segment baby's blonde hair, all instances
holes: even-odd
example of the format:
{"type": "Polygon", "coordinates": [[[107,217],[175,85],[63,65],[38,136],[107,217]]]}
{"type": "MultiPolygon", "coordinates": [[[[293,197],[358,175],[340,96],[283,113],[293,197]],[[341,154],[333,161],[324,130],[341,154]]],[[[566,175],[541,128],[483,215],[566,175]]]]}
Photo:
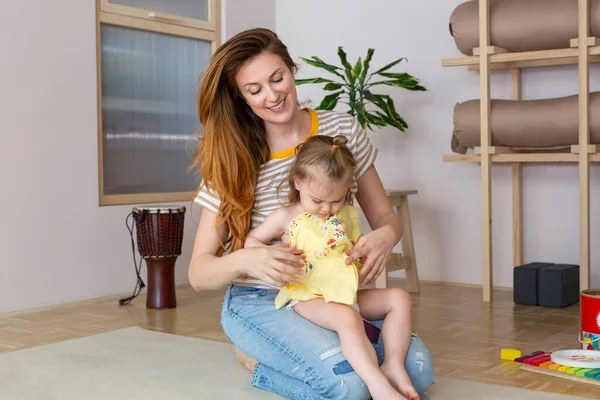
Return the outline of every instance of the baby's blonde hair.
{"type": "Polygon", "coordinates": [[[297,158],[291,170],[289,182],[290,187],[289,198],[289,203],[294,204],[300,200],[299,191],[295,188],[294,179],[303,180],[310,176],[312,168],[318,168],[331,182],[350,183],[354,174],[354,169],[356,165],[356,161],[347,146],[348,140],[345,136],[338,135],[334,137],[326,136],[313,136],[296,148],[297,158]]]}

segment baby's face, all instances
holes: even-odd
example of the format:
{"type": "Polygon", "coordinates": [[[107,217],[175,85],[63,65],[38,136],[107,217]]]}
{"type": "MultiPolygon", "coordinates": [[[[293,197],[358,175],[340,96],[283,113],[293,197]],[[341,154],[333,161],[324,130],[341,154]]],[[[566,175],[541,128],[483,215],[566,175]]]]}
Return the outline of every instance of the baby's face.
{"type": "Polygon", "coordinates": [[[349,183],[345,182],[332,182],[328,179],[323,177],[309,177],[303,180],[295,181],[296,188],[300,193],[300,201],[305,211],[319,217],[325,217],[332,213],[337,213],[345,203],[346,198],[349,188],[349,183]]]}

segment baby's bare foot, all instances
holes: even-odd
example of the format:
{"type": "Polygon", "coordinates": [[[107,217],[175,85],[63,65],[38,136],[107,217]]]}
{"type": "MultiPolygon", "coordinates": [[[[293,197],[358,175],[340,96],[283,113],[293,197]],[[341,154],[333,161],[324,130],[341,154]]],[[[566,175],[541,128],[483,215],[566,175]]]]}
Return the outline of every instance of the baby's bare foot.
{"type": "Polygon", "coordinates": [[[373,400],[406,400],[406,398],[397,391],[389,382],[385,382],[385,384],[374,385],[368,386],[368,388],[373,400]]]}
{"type": "Polygon", "coordinates": [[[394,388],[396,389],[409,400],[419,400],[419,396],[412,384],[404,366],[401,362],[384,362],[381,367],[381,370],[388,379],[394,388]]]}
{"type": "Polygon", "coordinates": [[[235,347],[235,351],[238,361],[247,369],[251,372],[253,372],[258,362],[257,361],[241,351],[238,347],[235,347]]]}

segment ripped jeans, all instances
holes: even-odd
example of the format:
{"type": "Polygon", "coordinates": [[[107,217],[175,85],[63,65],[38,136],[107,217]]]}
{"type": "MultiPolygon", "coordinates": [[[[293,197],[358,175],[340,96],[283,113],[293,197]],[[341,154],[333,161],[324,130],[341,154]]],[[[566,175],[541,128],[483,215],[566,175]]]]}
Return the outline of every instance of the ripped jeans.
{"type": "MultiPolygon", "coordinates": [[[[250,383],[254,386],[293,399],[341,399],[350,400],[371,398],[367,387],[344,358],[337,333],[320,327],[305,319],[292,310],[283,308],[277,311],[273,303],[277,293],[273,291],[249,287],[230,285],[225,295],[221,317],[222,326],[228,338],[245,353],[259,361],[252,375],[250,383]]],[[[435,382],[432,360],[428,350],[419,337],[413,333],[405,361],[405,366],[414,387],[421,394],[435,382]]],[[[379,363],[383,363],[384,355],[383,343],[380,337],[375,347],[379,363]]],[[[373,321],[373,324],[381,328],[383,321],[373,321]]]]}

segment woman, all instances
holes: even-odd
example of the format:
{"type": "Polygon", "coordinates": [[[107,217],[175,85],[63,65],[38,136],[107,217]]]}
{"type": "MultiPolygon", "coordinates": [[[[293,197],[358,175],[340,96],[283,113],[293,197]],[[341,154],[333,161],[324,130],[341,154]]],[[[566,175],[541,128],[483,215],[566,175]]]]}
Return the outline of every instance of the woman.
{"type": "MultiPolygon", "coordinates": [[[[367,388],[343,357],[337,333],[316,326],[290,310],[275,310],[274,300],[279,289],[287,285],[304,264],[301,252],[278,241],[266,246],[243,248],[246,234],[286,200],[289,188],[285,182],[294,160],[294,148],[313,135],[346,136],[357,163],[351,189],[352,198],[356,197],[373,231],[362,237],[348,255],[348,264],[359,259],[363,266],[359,278],[361,288],[372,283],[382,271],[386,259],[403,234],[399,217],[393,212],[373,163],[377,153],[364,131],[353,117],[342,113],[298,108],[294,79],[296,67],[286,48],[273,32],[265,29],[254,29],[240,33],[222,45],[214,54],[202,80],[199,92],[199,115],[204,131],[192,165],[200,170],[203,178],[196,200],[203,207],[189,270],[189,280],[195,290],[214,290],[229,285],[224,299],[221,322],[228,338],[235,344],[238,357],[252,373],[251,385],[294,399],[366,399],[370,397],[367,388]]],[[[420,393],[433,384],[433,368],[429,351],[414,334],[404,363],[414,388],[420,393]]],[[[381,337],[375,347],[380,365],[385,357],[381,337]]],[[[373,321],[375,325],[381,328],[381,321],[373,321]]]]}

